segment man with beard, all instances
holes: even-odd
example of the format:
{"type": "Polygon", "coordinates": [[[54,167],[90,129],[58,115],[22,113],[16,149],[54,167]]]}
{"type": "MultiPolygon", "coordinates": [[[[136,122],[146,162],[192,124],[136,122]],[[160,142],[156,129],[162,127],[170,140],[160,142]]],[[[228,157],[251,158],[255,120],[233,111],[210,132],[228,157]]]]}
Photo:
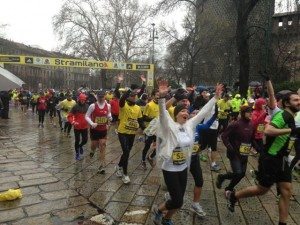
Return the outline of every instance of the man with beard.
{"type": "Polygon", "coordinates": [[[296,93],[292,92],[285,95],[282,100],[282,103],[284,110],[274,115],[270,123],[265,129],[266,139],[265,153],[260,155],[257,175],[258,185],[249,187],[237,192],[232,192],[229,197],[228,209],[233,212],[235,204],[239,199],[249,197],[262,195],[266,194],[274,183],[278,185],[281,194],[279,201],[279,225],[286,225],[289,213],[289,204],[292,193],[292,178],[291,169],[288,163],[288,156],[290,152],[294,147],[295,141],[292,137],[300,135],[300,128],[295,126],[295,122],[294,118],[300,109],[300,96],[296,93]]]}

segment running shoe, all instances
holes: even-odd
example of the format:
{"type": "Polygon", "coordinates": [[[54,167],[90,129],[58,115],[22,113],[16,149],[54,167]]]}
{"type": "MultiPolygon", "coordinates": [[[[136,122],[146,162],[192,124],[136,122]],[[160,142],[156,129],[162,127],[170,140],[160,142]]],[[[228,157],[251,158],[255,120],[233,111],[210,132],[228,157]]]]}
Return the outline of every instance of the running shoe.
{"type": "Polygon", "coordinates": [[[211,166],[211,170],[216,172],[222,169],[220,167],[218,164],[214,164],[216,165],[211,166]]]}
{"type": "Polygon", "coordinates": [[[198,203],[192,203],[191,207],[190,208],[191,211],[195,213],[199,216],[202,217],[206,216],[206,214],[203,210],[202,206],[198,203]]]}
{"type": "Polygon", "coordinates": [[[157,207],[153,207],[152,211],[153,215],[153,223],[156,225],[161,225],[163,215],[162,212],[159,211],[157,207]]]}
{"type": "Polygon", "coordinates": [[[117,165],[115,167],[115,172],[117,177],[122,177],[123,176],[123,172],[122,168],[117,165]]]}
{"type": "Polygon", "coordinates": [[[174,225],[173,221],[170,219],[162,218],[162,220],[161,224],[164,225],[174,225]]]}
{"type": "Polygon", "coordinates": [[[166,202],[167,201],[171,199],[169,192],[167,192],[164,194],[164,198],[166,202]]]}
{"type": "Polygon", "coordinates": [[[79,147],[79,151],[82,156],[83,152],[83,147],[81,147],[83,146],[79,147]]]}
{"type": "Polygon", "coordinates": [[[200,154],[200,160],[204,162],[207,162],[208,160],[207,156],[203,155],[205,154],[200,154]]]}
{"type": "Polygon", "coordinates": [[[229,190],[225,190],[224,195],[227,200],[229,200],[231,193],[233,192],[229,190]]]}
{"type": "Polygon", "coordinates": [[[130,179],[128,175],[123,175],[122,178],[123,183],[125,184],[129,184],[130,183],[130,179]]]}
{"type": "Polygon", "coordinates": [[[216,186],[219,190],[220,188],[221,190],[222,184],[224,181],[224,179],[222,175],[220,173],[217,177],[216,184],[216,186]]]}
{"type": "Polygon", "coordinates": [[[93,157],[95,153],[95,150],[91,150],[90,155],[89,153],[90,158],[94,158],[93,157]]]}
{"type": "Polygon", "coordinates": [[[228,208],[230,212],[234,212],[235,210],[235,204],[237,201],[236,196],[235,198],[235,193],[236,192],[232,191],[229,196],[227,207],[228,208]]]}
{"type": "Polygon", "coordinates": [[[147,166],[145,161],[142,161],[141,164],[141,166],[143,170],[147,170],[147,166]]]}
{"type": "Polygon", "coordinates": [[[75,159],[78,161],[80,160],[80,156],[79,153],[76,153],[75,159]]]}
{"type": "Polygon", "coordinates": [[[100,174],[105,174],[105,170],[103,166],[100,166],[98,169],[97,173],[100,174]]]}

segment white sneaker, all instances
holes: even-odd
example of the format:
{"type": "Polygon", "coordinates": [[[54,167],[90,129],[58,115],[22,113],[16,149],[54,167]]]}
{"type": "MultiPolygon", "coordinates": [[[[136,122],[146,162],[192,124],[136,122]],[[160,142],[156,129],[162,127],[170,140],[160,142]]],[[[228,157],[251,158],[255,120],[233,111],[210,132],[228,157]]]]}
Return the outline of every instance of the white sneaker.
{"type": "Polygon", "coordinates": [[[122,177],[123,176],[123,172],[122,168],[117,165],[115,167],[115,172],[117,177],[122,177]]]}
{"type": "Polygon", "coordinates": [[[171,199],[169,192],[167,192],[164,194],[164,198],[166,202],[167,201],[171,199]]]}
{"type": "Polygon", "coordinates": [[[202,206],[198,203],[192,203],[191,208],[190,208],[192,212],[195,212],[198,216],[202,217],[206,216],[206,214],[203,210],[202,206]]]}
{"type": "Polygon", "coordinates": [[[130,179],[128,175],[123,175],[122,180],[124,184],[126,184],[130,183],[130,179]]]}

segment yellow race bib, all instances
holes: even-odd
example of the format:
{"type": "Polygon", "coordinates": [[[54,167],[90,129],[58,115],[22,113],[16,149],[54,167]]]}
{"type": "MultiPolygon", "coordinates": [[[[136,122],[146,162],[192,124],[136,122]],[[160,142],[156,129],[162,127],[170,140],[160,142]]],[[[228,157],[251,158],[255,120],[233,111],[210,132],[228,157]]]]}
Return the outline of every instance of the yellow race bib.
{"type": "Polygon", "coordinates": [[[174,166],[175,165],[181,165],[185,163],[186,161],[186,156],[183,151],[183,150],[179,148],[180,149],[175,149],[172,154],[172,158],[174,166]]]}
{"type": "Polygon", "coordinates": [[[239,150],[240,154],[243,155],[248,156],[250,153],[251,148],[251,144],[249,144],[241,143],[239,150]]]}
{"type": "Polygon", "coordinates": [[[263,133],[265,128],[265,125],[263,124],[259,124],[257,128],[257,132],[259,133],[263,133]]]}
{"type": "Polygon", "coordinates": [[[198,153],[199,153],[200,147],[198,144],[194,144],[192,152],[193,156],[194,155],[198,153]]]}
{"type": "Polygon", "coordinates": [[[139,127],[139,125],[137,119],[134,119],[128,118],[128,120],[125,125],[125,128],[132,131],[137,131],[139,127]]]}
{"type": "Polygon", "coordinates": [[[99,124],[97,125],[102,125],[107,123],[108,121],[107,117],[96,117],[95,119],[95,123],[99,124]]]}

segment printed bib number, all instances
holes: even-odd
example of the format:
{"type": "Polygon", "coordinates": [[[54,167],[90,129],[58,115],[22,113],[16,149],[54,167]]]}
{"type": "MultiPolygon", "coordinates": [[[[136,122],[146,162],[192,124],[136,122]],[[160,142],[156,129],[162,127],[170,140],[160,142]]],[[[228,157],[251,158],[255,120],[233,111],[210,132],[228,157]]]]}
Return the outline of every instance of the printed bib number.
{"type": "Polygon", "coordinates": [[[200,148],[201,147],[197,144],[194,144],[192,153],[195,154],[197,154],[199,152],[200,148]]]}
{"type": "Polygon", "coordinates": [[[96,117],[95,119],[95,123],[100,124],[98,125],[105,124],[106,124],[108,120],[107,121],[107,117],[96,117]]]}
{"type": "Polygon", "coordinates": [[[240,145],[239,151],[241,155],[249,155],[250,153],[251,148],[251,144],[247,144],[243,143],[240,145]]]}
{"type": "Polygon", "coordinates": [[[265,126],[264,124],[259,124],[257,128],[257,132],[262,133],[264,132],[265,126]]]}
{"type": "Polygon", "coordinates": [[[288,145],[288,149],[287,147],[288,152],[291,152],[294,148],[294,146],[296,138],[294,137],[290,137],[290,139],[288,145]]]}
{"type": "Polygon", "coordinates": [[[177,149],[173,151],[172,156],[173,164],[176,165],[181,165],[185,163],[186,161],[186,157],[183,151],[181,150],[183,149],[177,149]]]}
{"type": "Polygon", "coordinates": [[[130,117],[125,125],[125,128],[129,130],[136,131],[138,130],[139,126],[138,121],[135,119],[130,119],[130,117]]]}

